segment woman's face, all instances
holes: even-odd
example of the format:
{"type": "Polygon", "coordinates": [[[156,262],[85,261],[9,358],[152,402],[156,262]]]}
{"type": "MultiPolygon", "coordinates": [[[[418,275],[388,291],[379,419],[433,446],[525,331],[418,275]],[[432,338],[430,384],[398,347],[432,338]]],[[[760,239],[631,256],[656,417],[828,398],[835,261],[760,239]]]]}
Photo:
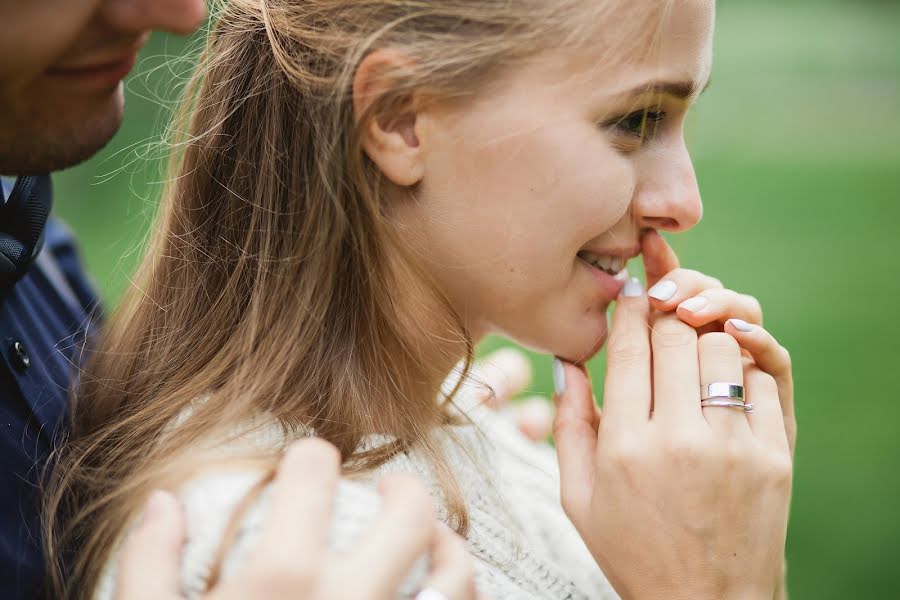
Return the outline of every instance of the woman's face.
{"type": "Polygon", "coordinates": [[[598,258],[611,274],[639,252],[639,235],[645,230],[685,231],[701,220],[702,207],[695,175],[683,138],[683,120],[690,105],[707,82],[711,68],[714,0],[675,1],[660,30],[646,32],[645,50],[656,43],[658,48],[646,57],[615,57],[615,65],[604,64],[601,50],[583,53],[576,59],[552,52],[514,71],[466,105],[432,112],[416,129],[424,136],[425,168],[416,199],[400,212],[428,267],[474,336],[498,332],[534,349],[576,361],[597,353],[607,336],[607,307],[620,291],[622,274],[617,278],[588,263],[598,258]]]}

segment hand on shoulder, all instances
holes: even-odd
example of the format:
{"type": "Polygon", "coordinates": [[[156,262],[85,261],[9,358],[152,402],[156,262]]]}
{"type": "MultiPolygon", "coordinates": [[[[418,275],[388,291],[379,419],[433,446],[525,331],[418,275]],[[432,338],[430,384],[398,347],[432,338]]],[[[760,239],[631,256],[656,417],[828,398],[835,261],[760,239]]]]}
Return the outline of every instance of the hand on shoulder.
{"type": "MultiPolygon", "coordinates": [[[[422,589],[437,591],[449,600],[476,600],[473,568],[463,540],[434,518],[430,494],[416,478],[404,475],[386,476],[378,486],[384,501],[381,514],[349,553],[337,554],[327,549],[328,528],[340,471],[340,459],[336,448],[316,438],[297,441],[287,452],[277,470],[261,535],[251,555],[232,577],[214,585],[204,596],[204,600],[234,600],[257,597],[275,600],[386,600],[396,598],[399,587],[416,561],[426,554],[431,556],[430,569],[422,589]]],[[[124,546],[119,566],[115,600],[182,600],[179,561],[185,536],[184,516],[176,498],[167,492],[156,491],[148,498],[141,522],[124,546]]]]}

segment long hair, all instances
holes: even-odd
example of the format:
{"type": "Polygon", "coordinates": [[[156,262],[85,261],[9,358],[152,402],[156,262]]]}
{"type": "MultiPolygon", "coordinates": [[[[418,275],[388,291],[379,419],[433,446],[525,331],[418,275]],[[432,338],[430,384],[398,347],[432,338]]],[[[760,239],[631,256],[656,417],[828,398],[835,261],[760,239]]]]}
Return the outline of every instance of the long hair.
{"type": "MultiPolygon", "coordinates": [[[[463,351],[464,372],[472,358],[472,339],[446,299],[430,281],[392,225],[383,176],[363,152],[359,135],[367,122],[401,103],[416,89],[443,101],[462,101],[489,87],[496,73],[552,44],[579,43],[593,32],[611,2],[524,0],[233,0],[214,9],[209,37],[172,126],[171,176],[160,205],[158,222],[134,281],[101,335],[74,391],[70,440],[56,458],[45,498],[45,537],[53,588],[62,597],[89,597],[117,541],[151,487],[177,487],[252,424],[280,425],[287,439],[311,430],[339,447],[348,471],[372,469],[414,444],[430,455],[454,527],[465,532],[467,521],[460,491],[430,432],[452,421],[445,401],[421,396],[414,382],[435,377],[434,364],[409,313],[400,311],[398,283],[400,269],[414,274],[430,306],[442,306],[441,317],[463,351]],[[351,88],[356,66],[373,48],[398,47],[411,58],[411,65],[391,75],[394,86],[361,117],[354,115],[351,88]],[[394,442],[360,452],[360,441],[370,433],[389,435],[394,442]]],[[[264,449],[257,458],[272,467],[279,449],[264,449]]]]}

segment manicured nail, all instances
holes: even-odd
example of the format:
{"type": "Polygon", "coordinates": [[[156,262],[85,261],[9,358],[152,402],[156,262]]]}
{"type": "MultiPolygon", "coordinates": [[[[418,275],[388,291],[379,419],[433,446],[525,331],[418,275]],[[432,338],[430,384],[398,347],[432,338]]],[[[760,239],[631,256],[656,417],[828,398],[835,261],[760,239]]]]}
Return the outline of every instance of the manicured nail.
{"type": "Polygon", "coordinates": [[[677,290],[677,286],[672,280],[662,280],[650,288],[648,295],[653,298],[662,301],[667,301],[673,297],[677,290]]]}
{"type": "Polygon", "coordinates": [[[618,281],[623,282],[627,281],[629,277],[629,273],[627,268],[623,268],[621,271],[614,276],[614,279],[618,281]]]}
{"type": "Polygon", "coordinates": [[[623,296],[628,297],[639,297],[643,295],[644,290],[642,285],[639,279],[632,277],[626,282],[622,292],[623,296]]]}
{"type": "Polygon", "coordinates": [[[699,296],[695,296],[684,301],[678,306],[691,312],[696,312],[708,305],[708,301],[705,297],[699,296]]]}
{"type": "Polygon", "coordinates": [[[554,358],[552,370],[555,391],[557,395],[562,395],[565,391],[566,386],[565,381],[565,371],[562,363],[559,358],[554,358]]]}
{"type": "Polygon", "coordinates": [[[742,332],[750,332],[753,330],[753,326],[745,321],[739,319],[733,318],[728,320],[736,329],[742,332]]]}

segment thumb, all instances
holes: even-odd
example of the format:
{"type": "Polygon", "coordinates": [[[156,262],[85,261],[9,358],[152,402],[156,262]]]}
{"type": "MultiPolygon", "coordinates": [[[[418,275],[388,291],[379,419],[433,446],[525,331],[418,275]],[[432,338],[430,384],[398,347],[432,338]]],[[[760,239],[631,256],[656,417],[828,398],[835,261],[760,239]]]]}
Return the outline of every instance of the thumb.
{"type": "Polygon", "coordinates": [[[116,600],[155,600],[179,598],[179,559],[184,536],[184,525],[178,502],[170,493],[155,490],[148,497],[141,520],[123,548],[119,569],[116,600]]]}
{"type": "Polygon", "coordinates": [[[641,241],[642,252],[648,289],[654,285],[667,274],[681,266],[677,255],[665,239],[655,230],[650,230],[644,234],[641,241]]]}
{"type": "Polygon", "coordinates": [[[554,362],[553,371],[556,393],[553,398],[557,405],[557,413],[554,420],[553,429],[560,471],[562,505],[570,517],[584,511],[589,503],[592,492],[597,441],[597,411],[588,377],[583,368],[556,358],[554,362]]]}

